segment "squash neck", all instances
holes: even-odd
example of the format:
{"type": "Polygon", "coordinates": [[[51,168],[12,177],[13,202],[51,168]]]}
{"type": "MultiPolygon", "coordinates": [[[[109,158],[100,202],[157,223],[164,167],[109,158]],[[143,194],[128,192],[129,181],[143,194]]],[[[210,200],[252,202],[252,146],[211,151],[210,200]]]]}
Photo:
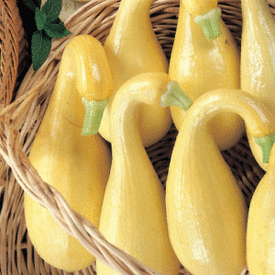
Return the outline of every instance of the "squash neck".
{"type": "MultiPolygon", "coordinates": [[[[137,158],[141,158],[146,159],[148,158],[147,154],[143,145],[138,126],[139,116],[139,109],[141,108],[142,102],[135,98],[131,98],[130,92],[124,100],[124,102],[121,106],[116,112],[111,121],[111,135],[113,156],[115,161],[118,155],[120,160],[124,159],[128,163],[127,159],[133,160],[137,158]],[[120,157],[124,156],[124,158],[120,157]]],[[[130,162],[134,164],[134,160],[130,162]]]]}
{"type": "Polygon", "coordinates": [[[247,128],[252,135],[256,137],[259,137],[271,134],[275,128],[272,124],[275,120],[272,113],[268,110],[259,102],[248,94],[237,89],[217,89],[201,96],[197,104],[199,107],[189,110],[189,116],[193,116],[194,124],[196,126],[203,125],[207,123],[215,116],[222,111],[226,111],[233,112],[239,115],[244,119],[247,128]]]}
{"type": "Polygon", "coordinates": [[[62,58],[60,67],[59,71],[52,95],[45,116],[51,116],[51,124],[55,125],[60,116],[64,118],[73,125],[81,128],[83,123],[84,117],[84,107],[81,101],[81,98],[78,92],[76,81],[76,78],[74,62],[72,58],[67,59],[66,61],[62,58]]]}
{"type": "Polygon", "coordinates": [[[153,0],[122,0],[119,7],[117,14],[117,18],[122,17],[120,16],[126,17],[129,19],[134,18],[132,17],[137,18],[140,16],[144,16],[149,17],[150,8],[152,4],[153,0]]]}
{"type": "Polygon", "coordinates": [[[183,41],[187,42],[187,45],[191,45],[194,44],[192,40],[203,39],[206,43],[206,39],[202,33],[202,30],[200,26],[194,22],[193,18],[191,16],[186,10],[183,4],[181,2],[179,10],[179,17],[178,22],[177,31],[175,39],[178,38],[183,41]]]}
{"type": "Polygon", "coordinates": [[[143,28],[152,28],[150,20],[150,8],[153,0],[122,0],[120,4],[119,8],[109,35],[117,34],[118,36],[117,40],[121,39],[121,36],[125,36],[125,34],[129,34],[130,36],[135,35],[132,30],[136,30],[136,36],[140,33],[144,34],[143,28]]]}
{"type": "MultiPolygon", "coordinates": [[[[267,1],[265,0],[242,0],[241,3],[242,11],[243,23],[243,27],[249,26],[255,30],[257,30],[257,26],[262,26],[265,28],[263,29],[269,28],[274,29],[274,18],[271,12],[267,1]]],[[[260,34],[263,32],[261,31],[258,33],[260,34]]]]}
{"type": "MultiPolygon", "coordinates": [[[[248,94],[236,89],[221,89],[223,90],[218,89],[201,96],[194,104],[196,104],[196,108],[192,106],[187,113],[181,128],[186,132],[190,133],[190,140],[193,140],[193,146],[200,148],[210,142],[212,145],[214,141],[214,137],[205,133],[209,131],[209,124],[213,117],[224,111],[232,112],[241,116],[245,122],[247,130],[251,135],[257,138],[268,136],[275,133],[275,119],[273,114],[263,105],[248,94]]],[[[268,154],[266,158],[268,163],[271,146],[268,150],[262,150],[263,154],[268,154]]],[[[217,145],[214,147],[218,149],[217,145]]]]}
{"type": "Polygon", "coordinates": [[[164,93],[169,82],[169,76],[165,73],[160,72],[156,73],[146,73],[137,75],[126,82],[120,87],[112,104],[110,120],[110,129],[114,159],[116,155],[120,156],[124,155],[126,159],[131,157],[131,163],[135,164],[135,160],[142,159],[149,162],[148,156],[145,150],[139,130],[141,115],[140,108],[161,105],[161,97],[164,93]]]}
{"type": "Polygon", "coordinates": [[[101,81],[108,81],[102,77],[98,68],[98,65],[95,61],[90,40],[86,40],[86,37],[79,41],[80,37],[77,41],[73,40],[70,44],[67,45],[63,53],[57,79],[54,89],[50,105],[49,104],[50,111],[54,111],[56,115],[60,115],[72,124],[78,127],[83,127],[82,135],[87,135],[96,134],[98,130],[104,109],[108,103],[107,92],[95,82],[101,77],[103,78],[101,81]]]}
{"type": "Polygon", "coordinates": [[[190,6],[188,2],[188,1],[181,0],[180,2],[180,6],[185,7],[188,13],[192,15],[192,20],[198,24],[201,28],[202,29],[205,36],[209,41],[213,40],[220,36],[222,33],[220,25],[221,11],[221,10],[217,5],[217,1],[212,1],[208,2],[204,1],[199,1],[203,3],[199,3],[195,1],[189,1],[195,6],[190,6]]]}
{"type": "MultiPolygon", "coordinates": [[[[213,41],[209,41],[204,34],[202,29],[200,25],[195,22],[194,17],[191,16],[187,11],[182,3],[180,5],[178,22],[177,31],[175,39],[179,39],[183,45],[185,43],[185,47],[189,46],[189,53],[195,52],[196,51],[195,46],[199,44],[200,45],[205,45],[205,47],[209,46],[208,47],[213,45],[213,41]]],[[[222,20],[220,18],[220,22],[222,29],[224,28],[222,20]]]]}

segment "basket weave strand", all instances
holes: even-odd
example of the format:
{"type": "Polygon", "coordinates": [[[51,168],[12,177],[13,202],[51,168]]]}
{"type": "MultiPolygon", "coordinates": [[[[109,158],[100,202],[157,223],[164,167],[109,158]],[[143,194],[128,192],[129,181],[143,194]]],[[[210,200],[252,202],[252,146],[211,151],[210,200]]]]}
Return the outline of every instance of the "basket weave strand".
{"type": "MultiPolygon", "coordinates": [[[[0,0],[0,109],[1,109],[10,104],[14,96],[20,80],[23,76],[28,62],[27,55],[28,57],[27,48],[27,42],[25,38],[25,34],[17,5],[16,0],[0,0]]],[[[7,168],[1,158],[0,163],[0,187],[4,185],[4,179],[7,168]]]]}
{"type": "Polygon", "coordinates": [[[0,46],[1,54],[0,77],[0,106],[7,106],[11,102],[13,95],[14,88],[16,84],[16,80],[18,76],[18,68],[26,54],[26,41],[24,35],[24,30],[22,26],[22,22],[16,2],[16,0],[0,0],[0,46]]]}
{"type": "MultiPolygon", "coordinates": [[[[0,264],[0,274],[68,274],[67,272],[53,268],[43,261],[35,251],[26,233],[23,211],[22,189],[47,208],[61,225],[71,234],[75,236],[92,254],[123,274],[157,274],[122,251],[108,243],[96,228],[91,225],[88,221],[70,209],[60,194],[53,188],[47,185],[39,176],[30,163],[27,158],[31,145],[46,109],[57,77],[60,59],[64,48],[71,38],[79,34],[89,34],[94,36],[104,43],[114,19],[120,0],[96,0],[88,3],[79,10],[64,23],[73,34],[67,38],[56,40],[53,44],[49,58],[35,73],[31,68],[23,81],[17,94],[17,100],[0,112],[0,151],[12,171],[9,175],[7,187],[0,190],[0,247],[1,251],[0,264]]],[[[232,170],[246,198],[248,204],[257,185],[264,173],[256,163],[252,155],[245,137],[235,146],[222,154],[232,170]]],[[[151,18],[154,29],[161,44],[169,59],[176,29],[179,4],[179,0],[154,0],[151,10],[151,18]]],[[[173,126],[169,133],[158,143],[146,149],[161,181],[165,185],[171,153],[177,132],[173,126]]],[[[240,1],[225,0],[218,3],[222,9],[222,17],[234,36],[239,46],[241,41],[241,14],[240,1]]],[[[93,266],[74,274],[94,274],[93,266]]],[[[274,15],[275,0],[269,0],[274,15]]],[[[180,274],[189,274],[183,267],[180,274]]]]}

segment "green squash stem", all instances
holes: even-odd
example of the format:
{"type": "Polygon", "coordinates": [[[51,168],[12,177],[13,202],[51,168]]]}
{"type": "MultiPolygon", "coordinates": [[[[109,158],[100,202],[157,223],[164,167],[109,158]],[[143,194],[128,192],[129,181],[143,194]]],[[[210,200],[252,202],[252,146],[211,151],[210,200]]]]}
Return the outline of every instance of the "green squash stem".
{"type": "Polygon", "coordinates": [[[275,142],[275,133],[273,133],[273,134],[262,137],[255,138],[255,142],[261,147],[262,153],[262,162],[264,163],[268,163],[269,161],[270,154],[272,147],[275,142]]]}
{"type": "Polygon", "coordinates": [[[220,26],[220,22],[221,10],[218,6],[217,8],[211,10],[207,13],[202,15],[199,15],[194,17],[194,21],[202,27],[204,34],[208,40],[213,40],[222,34],[222,32],[220,26]]]}
{"type": "Polygon", "coordinates": [[[102,101],[92,100],[88,100],[83,97],[82,96],[82,101],[84,105],[85,110],[85,114],[84,121],[81,134],[85,136],[93,135],[97,133],[101,122],[104,110],[108,103],[109,99],[101,100],[102,101]]]}
{"type": "Polygon", "coordinates": [[[193,102],[182,90],[179,85],[177,81],[173,81],[168,83],[166,91],[162,96],[161,99],[161,106],[163,107],[167,107],[173,105],[175,105],[181,108],[182,110],[187,111],[189,108],[193,103],[193,102]]]}

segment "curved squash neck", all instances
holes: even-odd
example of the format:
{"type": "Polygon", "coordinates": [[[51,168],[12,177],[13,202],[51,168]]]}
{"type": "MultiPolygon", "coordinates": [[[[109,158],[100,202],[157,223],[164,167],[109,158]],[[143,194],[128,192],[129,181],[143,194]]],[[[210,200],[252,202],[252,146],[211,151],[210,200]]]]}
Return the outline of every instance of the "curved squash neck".
{"type": "Polygon", "coordinates": [[[143,103],[139,99],[135,98],[130,94],[126,94],[121,105],[121,108],[117,109],[113,119],[111,121],[112,151],[113,149],[114,162],[117,156],[119,156],[118,159],[128,162],[128,158],[131,159],[131,164],[135,165],[134,159],[148,159],[145,149],[142,142],[138,127],[139,113],[139,109],[143,103]]]}
{"type": "MultiPolygon", "coordinates": [[[[216,90],[203,95],[193,104],[197,106],[192,106],[187,113],[181,129],[185,131],[180,131],[178,139],[182,139],[188,132],[188,139],[183,142],[187,146],[199,148],[203,148],[208,146],[208,144],[212,144],[212,149],[215,142],[213,138],[209,133],[208,125],[212,118],[223,111],[227,111],[236,113],[244,119],[247,130],[255,137],[263,137],[275,133],[275,119],[271,112],[268,110],[251,96],[237,89],[227,89],[228,93],[220,92],[216,90]]],[[[215,150],[218,149],[215,143],[215,150]]]]}
{"type": "Polygon", "coordinates": [[[139,130],[139,124],[140,114],[139,109],[144,105],[153,106],[162,104],[160,98],[164,93],[169,82],[169,76],[165,73],[160,72],[158,73],[146,73],[137,75],[124,83],[118,91],[112,105],[110,123],[110,129],[114,159],[118,155],[120,159],[125,158],[126,162],[131,155],[131,161],[127,161],[136,165],[135,160],[142,160],[150,162],[144,147],[139,130]]]}
{"type": "Polygon", "coordinates": [[[200,101],[198,103],[202,107],[194,109],[193,114],[198,117],[194,119],[196,120],[196,124],[201,124],[209,120],[218,113],[222,111],[228,111],[236,113],[241,116],[244,120],[247,128],[253,136],[258,137],[264,136],[273,133],[275,129],[275,125],[273,125],[275,119],[270,111],[266,109],[264,105],[263,105],[254,98],[247,93],[237,89],[218,89],[202,96],[200,101]]]}
{"type": "Polygon", "coordinates": [[[63,53],[57,79],[47,113],[53,112],[55,116],[60,115],[72,124],[78,127],[82,127],[84,119],[85,110],[82,101],[82,97],[87,101],[100,101],[101,98],[106,96],[107,92],[107,86],[101,87],[100,81],[104,81],[108,82],[110,80],[105,76],[107,75],[106,70],[103,74],[104,68],[105,60],[100,60],[100,53],[98,49],[101,42],[98,42],[93,46],[92,37],[84,36],[80,36],[76,39],[72,40],[66,47],[63,53]],[[95,59],[98,58],[102,64],[98,65],[99,61],[95,59]],[[96,53],[98,56],[95,57],[96,53]]]}

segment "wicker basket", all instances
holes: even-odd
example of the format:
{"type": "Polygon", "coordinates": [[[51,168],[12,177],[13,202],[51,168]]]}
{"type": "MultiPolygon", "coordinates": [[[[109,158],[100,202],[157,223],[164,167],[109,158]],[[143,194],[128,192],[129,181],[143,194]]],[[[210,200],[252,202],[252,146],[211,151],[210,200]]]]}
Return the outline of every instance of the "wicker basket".
{"type": "Polygon", "coordinates": [[[26,49],[27,49],[25,34],[17,5],[16,0],[0,0],[0,49],[1,55],[0,78],[0,105],[5,106],[9,104],[13,98],[13,94],[16,83],[18,76],[22,70],[22,64],[24,60],[27,53],[26,49]],[[20,70],[17,69],[20,67],[20,70]]]}
{"type": "MultiPolygon", "coordinates": [[[[110,29],[119,5],[120,0],[95,0],[89,2],[65,22],[66,27],[73,33],[67,38],[56,40],[53,44],[51,53],[44,65],[35,72],[30,69],[20,87],[17,94],[17,99],[3,110],[0,122],[1,131],[0,150],[6,162],[11,168],[7,175],[7,186],[0,191],[0,274],[68,274],[67,272],[53,268],[43,261],[36,252],[27,235],[24,218],[23,199],[23,189],[43,205],[47,207],[64,228],[74,236],[94,255],[107,263],[115,269],[119,267],[127,274],[157,274],[107,242],[101,234],[89,223],[67,207],[61,196],[52,188],[42,181],[27,159],[27,155],[43,116],[56,80],[62,51],[72,37],[79,34],[89,34],[95,36],[103,43],[110,29]]],[[[245,136],[237,145],[227,151],[223,152],[223,156],[232,170],[244,194],[248,205],[255,188],[265,172],[256,164],[249,147],[245,136]]],[[[177,24],[177,19],[179,8],[179,0],[155,0],[151,8],[151,19],[158,38],[169,59],[177,24]]],[[[174,125],[169,132],[161,141],[146,149],[161,181],[165,186],[170,158],[177,132],[174,125]]],[[[222,16],[240,47],[242,25],[240,0],[222,0],[219,5],[222,10],[222,16]]],[[[91,267],[73,274],[95,274],[96,266],[91,267]]],[[[273,14],[275,14],[275,0],[269,0],[273,14]]],[[[181,274],[189,274],[182,266],[181,274]]]]}
{"type": "MultiPolygon", "coordinates": [[[[11,103],[11,102],[15,96],[15,92],[26,71],[29,62],[28,59],[28,48],[27,41],[25,37],[25,32],[23,27],[16,0],[0,0],[0,110],[11,103]]],[[[4,172],[7,168],[4,162],[0,160],[0,187],[4,185],[4,172]]]]}

